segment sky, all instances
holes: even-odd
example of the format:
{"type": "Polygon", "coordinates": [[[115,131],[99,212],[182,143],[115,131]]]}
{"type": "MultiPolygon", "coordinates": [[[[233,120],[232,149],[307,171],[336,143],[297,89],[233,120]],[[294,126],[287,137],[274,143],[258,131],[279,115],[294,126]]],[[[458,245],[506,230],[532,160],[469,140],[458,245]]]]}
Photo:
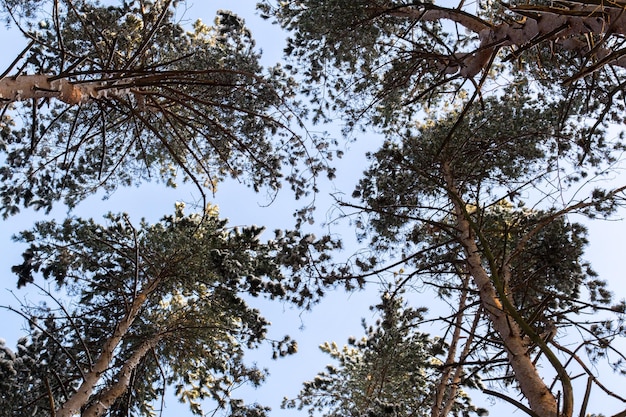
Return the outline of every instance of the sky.
{"type": "MultiPolygon", "coordinates": [[[[281,411],[280,404],[284,396],[295,397],[303,381],[311,378],[330,361],[317,347],[326,341],[336,341],[342,345],[350,335],[361,336],[361,317],[373,321],[367,307],[377,302],[377,293],[373,291],[348,294],[340,292],[330,294],[312,312],[304,311],[291,305],[274,302],[265,302],[260,299],[250,300],[250,304],[258,303],[262,313],[272,323],[267,338],[282,339],[287,333],[298,341],[299,351],[297,355],[276,360],[271,359],[272,352],[268,345],[250,353],[249,360],[270,371],[271,376],[261,388],[242,391],[234,394],[244,396],[247,402],[272,406],[272,416],[293,415],[293,412],[281,411]]],[[[136,225],[143,218],[154,223],[163,216],[173,212],[175,202],[182,201],[192,208],[200,197],[194,187],[166,188],[157,184],[145,183],[138,188],[120,189],[103,201],[101,194],[89,197],[69,214],[59,203],[49,215],[31,210],[25,210],[5,221],[0,221],[0,305],[16,305],[21,300],[36,300],[39,294],[32,286],[17,290],[15,276],[10,273],[11,266],[20,263],[23,245],[13,243],[10,236],[30,228],[37,221],[52,218],[62,219],[68,214],[99,219],[108,212],[127,212],[136,225]]],[[[257,224],[265,226],[270,233],[273,229],[293,227],[292,214],[301,203],[294,203],[289,190],[285,189],[271,205],[268,196],[254,193],[233,180],[219,185],[219,190],[210,203],[218,205],[221,217],[229,218],[229,226],[257,224]]],[[[211,25],[218,9],[231,10],[244,17],[251,27],[258,47],[263,50],[263,63],[267,66],[275,64],[282,56],[282,42],[284,37],[279,28],[255,15],[255,1],[238,0],[234,1],[187,1],[187,10],[179,17],[191,24],[198,18],[211,25]]],[[[14,348],[18,338],[24,336],[25,323],[13,313],[0,309],[0,338],[5,340],[8,347],[14,348]]],[[[14,47],[17,53],[27,44],[20,36],[7,31],[0,31],[0,43],[14,47]]],[[[190,415],[186,406],[178,404],[172,396],[166,399],[165,416],[190,415]]],[[[339,172],[348,184],[355,182],[363,164],[358,162],[359,170],[354,170],[353,166],[340,167],[339,172]]],[[[4,68],[16,56],[5,49],[0,59],[0,68],[4,68]]],[[[331,199],[327,195],[317,200],[329,208],[331,199]]],[[[316,225],[320,235],[324,232],[321,225],[316,225]]],[[[337,186],[328,184],[327,190],[337,186]]]]}
{"type": "MultiPolygon", "coordinates": [[[[272,406],[274,417],[298,415],[293,411],[280,410],[279,405],[284,396],[295,397],[303,381],[310,379],[329,362],[330,358],[319,351],[318,346],[326,341],[335,341],[342,346],[350,336],[361,337],[361,318],[373,323],[374,318],[367,307],[377,302],[376,287],[369,291],[348,293],[341,291],[328,294],[323,301],[310,312],[300,310],[290,305],[258,300],[262,313],[273,323],[268,337],[280,339],[287,333],[298,341],[299,353],[273,362],[268,348],[254,353],[249,357],[263,367],[268,367],[271,375],[266,383],[258,390],[245,390],[246,401],[272,406]]],[[[88,198],[72,214],[99,218],[109,211],[126,211],[136,223],[143,217],[152,222],[172,212],[175,201],[196,202],[198,195],[192,188],[166,189],[154,184],[144,184],[138,189],[120,189],[104,201],[99,195],[88,198]]],[[[218,206],[222,217],[230,218],[230,225],[264,225],[269,229],[291,227],[291,223],[285,224],[299,204],[293,202],[287,189],[271,205],[265,196],[253,193],[235,182],[227,182],[221,185],[212,203],[218,206]]],[[[259,48],[263,51],[263,64],[270,65],[281,60],[285,35],[279,27],[256,16],[254,0],[237,0],[223,1],[197,0],[186,2],[187,10],[179,17],[191,23],[200,17],[207,24],[211,23],[218,9],[232,10],[246,19],[259,48]]],[[[624,254],[623,236],[626,236],[626,222],[617,221],[588,223],[590,244],[587,251],[587,257],[601,277],[607,280],[618,299],[626,296],[626,258],[624,254]]],[[[44,214],[25,211],[0,224],[0,304],[15,303],[16,299],[36,296],[33,288],[15,291],[16,278],[9,273],[9,268],[20,261],[20,246],[10,242],[10,236],[31,226],[35,220],[47,218],[44,214]]],[[[338,165],[338,181],[325,184],[324,190],[317,199],[318,212],[323,214],[331,210],[332,202],[329,192],[340,191],[350,194],[362,170],[366,168],[363,155],[368,148],[374,149],[381,139],[373,136],[358,144],[345,144],[349,156],[338,165]]],[[[10,313],[0,310],[0,337],[6,340],[9,347],[13,347],[24,325],[20,319],[10,313]]],[[[491,416],[504,415],[510,409],[498,402],[474,396],[477,405],[491,409],[491,416]]],[[[171,398],[167,400],[164,416],[181,415],[183,409],[171,398]]],[[[590,410],[604,411],[607,415],[621,410],[594,403],[592,396],[590,410]]],[[[15,44],[15,35],[9,32],[0,32],[0,41],[3,45],[15,44]]],[[[433,297],[416,295],[412,301],[427,305],[433,297]]],[[[65,209],[58,206],[51,215],[62,219],[66,214],[65,209]]],[[[0,63],[4,65],[14,57],[6,52],[0,63]]],[[[348,239],[354,232],[346,226],[343,231],[348,239]]],[[[321,235],[325,231],[320,223],[314,226],[321,235]]],[[[330,132],[338,132],[338,126],[329,126],[330,132]]]]}

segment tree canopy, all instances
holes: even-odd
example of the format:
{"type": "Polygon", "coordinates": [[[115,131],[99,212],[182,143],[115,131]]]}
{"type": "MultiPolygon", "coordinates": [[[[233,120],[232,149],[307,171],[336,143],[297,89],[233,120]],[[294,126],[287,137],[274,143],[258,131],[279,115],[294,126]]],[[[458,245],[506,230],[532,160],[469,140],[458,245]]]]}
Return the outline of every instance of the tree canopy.
{"type": "Polygon", "coordinates": [[[621,120],[621,79],[624,29],[623,6],[618,2],[584,2],[580,1],[538,2],[517,1],[505,3],[488,1],[451,3],[445,2],[390,0],[328,1],[294,0],[282,2],[275,8],[271,2],[263,2],[261,8],[267,17],[275,18],[291,34],[286,52],[294,61],[294,68],[307,81],[302,91],[311,95],[323,114],[329,109],[336,110],[352,123],[363,121],[403,128],[406,117],[417,116],[415,105],[432,105],[468,91],[472,97],[468,104],[481,94],[497,91],[498,86],[532,82],[536,93],[548,99],[566,97],[570,105],[581,104],[574,112],[595,116],[599,122],[621,120]]]}
{"type": "Polygon", "coordinates": [[[312,380],[305,383],[297,398],[283,401],[283,407],[306,409],[311,416],[320,414],[335,417],[386,416],[406,415],[411,416],[487,414],[486,410],[476,408],[462,389],[462,385],[473,387],[480,385],[475,377],[466,378],[459,372],[454,383],[440,378],[446,347],[443,340],[418,331],[418,327],[424,319],[422,311],[404,306],[399,294],[391,294],[387,292],[382,295],[381,303],[371,308],[381,314],[374,327],[362,322],[366,335],[359,339],[352,337],[341,350],[335,342],[326,342],[319,347],[335,361],[336,365],[329,365],[312,380]],[[431,414],[435,395],[441,395],[444,410],[431,414]]]}
{"type": "Polygon", "coordinates": [[[231,177],[240,179],[256,189],[266,187],[274,193],[286,180],[299,196],[315,187],[307,179],[328,168],[326,151],[320,155],[311,142],[321,151],[329,145],[324,139],[296,134],[299,111],[293,97],[293,81],[278,65],[264,70],[259,62],[260,53],[242,19],[222,10],[211,27],[197,20],[192,29],[183,25],[175,13],[181,2],[169,0],[123,2],[106,6],[97,2],[81,0],[38,2],[6,0],[1,5],[10,25],[20,31],[28,43],[19,55],[0,77],[0,97],[2,101],[2,128],[0,148],[5,162],[0,175],[4,216],[16,213],[20,206],[50,209],[53,202],[62,198],[69,207],[99,189],[110,190],[118,186],[135,184],[148,179],[162,180],[172,187],[181,180],[194,182],[201,192],[214,191],[221,180],[231,177]]]}
{"type": "MultiPolygon", "coordinates": [[[[610,191],[594,190],[589,198],[569,201],[562,207],[554,196],[567,190],[565,181],[556,189],[549,188],[563,172],[551,162],[564,164],[567,148],[576,161],[578,149],[567,145],[568,137],[563,131],[550,130],[550,109],[532,108],[528,101],[516,109],[514,100],[487,100],[481,111],[470,112],[450,138],[448,129],[455,121],[438,120],[408,132],[400,138],[387,140],[379,151],[371,155],[372,165],[353,194],[362,200],[362,205],[344,204],[358,209],[368,220],[360,222],[372,253],[357,263],[360,277],[377,275],[388,268],[388,253],[395,254],[404,271],[399,286],[432,286],[440,297],[451,301],[450,333],[456,327],[461,332],[451,338],[454,346],[463,333],[466,355],[453,361],[455,366],[468,367],[485,374],[492,380],[506,382],[513,376],[537,415],[556,415],[559,402],[555,394],[547,401],[549,389],[540,376],[532,352],[537,350],[546,355],[563,386],[563,415],[571,415],[573,400],[570,376],[577,372],[564,369],[580,360],[579,356],[558,342],[560,336],[571,343],[572,328],[580,327],[581,339],[578,346],[587,348],[592,357],[609,354],[603,341],[623,334],[624,328],[609,321],[590,322],[577,314],[602,310],[624,313],[624,303],[611,304],[611,294],[582,257],[586,240],[584,227],[567,219],[566,214],[604,215],[613,211],[623,188],[610,191]],[[529,196],[544,202],[545,209],[527,208],[523,203],[529,196]],[[564,354],[565,359],[558,359],[546,342],[564,354]]],[[[617,352],[616,370],[622,372],[623,356],[617,352]]]]}
{"type": "Polygon", "coordinates": [[[318,1],[296,0],[273,5],[265,1],[260,8],[290,33],[286,54],[293,72],[303,79],[302,93],[309,96],[319,121],[342,117],[347,123],[346,133],[358,138],[373,129],[386,137],[379,150],[370,154],[371,166],[366,170],[353,195],[357,202],[343,198],[337,202],[355,222],[367,247],[344,265],[335,265],[332,274],[361,284],[373,278],[407,288],[431,288],[451,307],[445,323],[452,353],[447,362],[451,368],[473,369],[495,385],[484,390],[535,416],[584,416],[592,385],[624,403],[624,398],[600,383],[588,366],[600,357],[614,353],[613,368],[623,373],[623,355],[604,342],[625,335],[621,322],[624,302],[613,302],[605,284],[582,258],[586,229],[572,220],[572,216],[607,217],[623,204],[624,188],[598,185],[620,163],[624,149],[623,136],[615,131],[623,121],[622,5],[617,3],[561,2],[485,2],[449,4],[415,1],[318,1]],[[572,380],[582,374],[589,378],[580,395],[574,395],[572,380]],[[504,393],[510,383],[522,394],[529,407],[504,393]],[[554,383],[547,382],[540,366],[545,363],[555,375],[554,383]],[[584,315],[605,311],[595,322],[584,315]]]}
{"type": "MultiPolygon", "coordinates": [[[[231,390],[244,383],[259,384],[264,378],[263,370],[244,364],[244,349],[254,348],[265,339],[268,322],[244,301],[244,295],[286,298],[288,285],[276,257],[277,242],[260,243],[261,228],[232,229],[212,211],[201,215],[185,215],[180,204],[175,213],[152,225],[144,223],[136,228],[125,215],[108,215],[105,224],[83,219],[69,219],[60,224],[53,221],[38,224],[33,230],[22,233],[19,239],[28,243],[23,263],[13,268],[19,278],[18,285],[33,285],[35,272],[55,281],[61,295],[41,283],[36,284],[50,295],[54,304],[24,305],[20,313],[29,319],[32,331],[30,337],[21,341],[16,355],[5,348],[3,360],[3,381],[14,381],[3,393],[3,403],[17,416],[31,410],[37,415],[73,416],[79,411],[85,416],[141,414],[154,414],[152,407],[168,386],[173,386],[180,400],[189,403],[194,414],[203,414],[200,400],[212,397],[220,408],[230,407],[233,413],[244,404],[231,397],[231,390]]],[[[296,345],[287,339],[275,345],[282,352],[294,353],[296,345]]]]}
{"type": "MultiPolygon", "coordinates": [[[[265,340],[266,319],[244,299],[261,295],[311,308],[329,289],[342,285],[349,291],[382,282],[381,321],[343,351],[330,343],[322,348],[340,363],[323,371],[285,406],[330,415],[464,415],[483,412],[469,401],[464,388],[479,389],[534,417],[569,417],[593,413],[604,397],[626,406],[626,398],[593,369],[601,361],[623,379],[626,357],[618,347],[625,334],[626,303],[616,298],[585,258],[587,220],[614,217],[623,206],[626,186],[610,181],[624,164],[624,4],[615,1],[461,2],[386,0],[293,0],[258,4],[263,17],[278,23],[287,33],[286,64],[264,69],[250,32],[238,16],[221,10],[213,25],[185,25],[177,13],[183,2],[172,0],[133,0],[110,6],[87,0],[0,0],[0,12],[27,41],[24,49],[0,77],[1,121],[0,209],[6,218],[25,206],[49,210],[60,198],[72,209],[85,195],[154,178],[174,187],[179,177],[194,184],[204,200],[223,178],[236,177],[257,191],[265,187],[271,194],[287,183],[297,198],[319,190],[316,178],[323,171],[333,178],[333,139],[309,134],[311,123],[341,124],[347,139],[378,138],[352,194],[335,194],[337,210],[352,223],[362,246],[346,257],[338,228],[319,238],[304,232],[304,219],[315,221],[312,207],[296,211],[297,227],[262,242],[259,227],[228,228],[211,205],[198,215],[184,215],[182,207],[156,224],[133,225],[126,215],[108,215],[106,225],[74,217],[62,222],[46,221],[18,237],[29,245],[15,269],[19,286],[36,285],[53,303],[9,308],[26,318],[31,330],[14,351],[0,343],[1,399],[16,416],[27,408],[40,415],[146,415],[169,386],[200,415],[200,400],[211,398],[230,415],[262,416],[268,409],[229,397],[233,387],[245,382],[260,383],[265,373],[244,361],[244,351],[265,340]],[[429,336],[418,327],[435,322],[440,334],[429,336]],[[40,282],[54,279],[59,294],[40,282]]],[[[296,344],[289,338],[273,341],[276,356],[295,353],[296,344]]]]}

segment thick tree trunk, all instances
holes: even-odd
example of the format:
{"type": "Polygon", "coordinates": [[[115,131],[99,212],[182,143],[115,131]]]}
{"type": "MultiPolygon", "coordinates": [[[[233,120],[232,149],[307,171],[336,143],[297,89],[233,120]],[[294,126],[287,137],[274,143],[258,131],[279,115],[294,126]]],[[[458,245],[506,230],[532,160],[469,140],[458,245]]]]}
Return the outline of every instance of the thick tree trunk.
{"type": "Polygon", "coordinates": [[[455,216],[457,220],[458,240],[464,249],[468,270],[478,289],[481,302],[494,328],[502,340],[506,351],[508,360],[513,370],[521,391],[527,399],[531,409],[542,417],[558,417],[557,400],[540,376],[528,353],[528,343],[524,340],[519,326],[511,316],[506,313],[490,276],[484,268],[480,250],[475,240],[471,225],[466,216],[465,208],[459,195],[449,166],[444,163],[443,172],[450,197],[454,206],[455,216]]]}
{"type": "Polygon", "coordinates": [[[12,102],[31,99],[56,99],[71,105],[84,103],[92,99],[96,99],[109,96],[118,96],[130,94],[127,88],[122,88],[116,89],[114,85],[105,86],[103,82],[99,81],[79,83],[74,83],[64,79],[52,79],[53,76],[38,74],[32,75],[22,75],[14,77],[8,76],[0,80],[0,101],[8,102],[12,102]]]}
{"type": "MultiPolygon", "coordinates": [[[[428,21],[450,20],[477,34],[479,39],[479,46],[474,52],[462,53],[437,58],[445,72],[452,74],[458,73],[467,79],[473,77],[482,71],[499,48],[509,46],[520,48],[536,43],[552,42],[568,50],[576,51],[584,55],[591,52],[590,44],[583,36],[590,35],[601,36],[626,35],[626,14],[620,6],[578,3],[573,2],[570,8],[554,8],[547,6],[522,5],[510,8],[513,12],[517,12],[520,17],[518,21],[506,22],[495,25],[457,8],[448,8],[431,5],[410,6],[378,11],[391,15],[415,20],[428,21]]],[[[606,47],[598,45],[593,48],[594,59],[604,64],[626,67],[626,57],[621,54],[611,55],[614,51],[606,47]]]]}
{"type": "Polygon", "coordinates": [[[95,387],[103,374],[109,369],[114,355],[114,351],[122,339],[128,332],[132,324],[148,296],[156,287],[158,280],[156,279],[135,297],[125,317],[117,325],[113,333],[106,341],[99,356],[91,368],[84,372],[85,377],[79,388],[55,413],[55,417],[71,417],[79,414],[81,409],[87,404],[93,393],[95,387]]]}
{"type": "Polygon", "coordinates": [[[114,403],[128,389],[130,382],[132,373],[137,367],[145,356],[151,349],[155,348],[162,338],[160,334],[153,338],[144,342],[136,349],[128,360],[124,364],[118,375],[117,381],[111,387],[99,394],[96,401],[82,413],[81,417],[99,417],[105,414],[106,412],[114,403]]]}

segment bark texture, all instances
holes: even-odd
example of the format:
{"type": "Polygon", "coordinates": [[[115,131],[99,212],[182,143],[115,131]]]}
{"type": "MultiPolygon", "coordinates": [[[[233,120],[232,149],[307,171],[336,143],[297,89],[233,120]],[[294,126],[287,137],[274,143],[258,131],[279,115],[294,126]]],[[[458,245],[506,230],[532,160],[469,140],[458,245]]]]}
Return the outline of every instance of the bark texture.
{"type": "Polygon", "coordinates": [[[127,88],[117,88],[113,85],[106,85],[104,82],[98,81],[79,83],[69,81],[66,79],[55,79],[53,76],[41,74],[8,76],[0,80],[0,100],[6,102],[12,102],[31,99],[56,99],[71,105],[82,104],[90,100],[111,96],[117,96],[126,95],[130,93],[127,88]]]}
{"type": "Polygon", "coordinates": [[[156,287],[158,281],[154,280],[149,286],[139,293],[134,299],[127,313],[124,317],[118,324],[113,333],[105,342],[101,352],[94,364],[89,369],[84,372],[84,379],[76,392],[55,412],[55,417],[71,417],[80,414],[80,410],[88,403],[100,378],[109,368],[113,359],[115,349],[129,330],[132,324],[148,296],[156,287]]]}
{"type": "Polygon", "coordinates": [[[117,381],[109,388],[100,394],[94,403],[90,406],[82,413],[81,417],[99,417],[105,414],[120,396],[128,389],[133,371],[136,369],[148,352],[157,346],[161,339],[161,336],[155,336],[154,338],[146,341],[142,344],[134,351],[132,356],[127,360],[118,374],[117,381]]]}
{"type": "Polygon", "coordinates": [[[481,251],[477,245],[471,225],[466,215],[462,201],[455,185],[450,167],[444,164],[443,171],[449,194],[454,206],[455,216],[457,220],[458,239],[464,250],[466,257],[468,271],[479,291],[479,296],[483,307],[486,311],[494,329],[501,338],[505,348],[508,360],[513,370],[521,391],[527,399],[531,409],[542,417],[558,417],[557,400],[539,374],[533,362],[528,354],[528,343],[522,336],[521,329],[512,317],[505,312],[493,282],[490,276],[483,266],[481,251]]]}
{"type": "Polygon", "coordinates": [[[427,5],[400,7],[383,13],[395,16],[424,21],[450,20],[457,23],[478,35],[478,46],[473,52],[457,53],[436,58],[446,74],[458,74],[466,78],[474,77],[486,68],[492,57],[502,47],[526,48],[532,45],[544,42],[550,42],[567,50],[575,51],[582,55],[592,54],[594,64],[590,70],[596,69],[608,64],[626,68],[626,55],[621,51],[615,51],[606,43],[598,42],[594,45],[585,35],[601,36],[605,42],[611,36],[626,36],[626,14],[622,6],[616,3],[591,4],[574,2],[563,2],[564,6],[518,5],[509,9],[520,18],[516,21],[500,23],[496,25],[456,8],[447,8],[434,5],[427,5]]]}
{"type": "Polygon", "coordinates": [[[458,311],[455,320],[452,338],[449,344],[448,354],[444,363],[445,366],[436,388],[433,404],[431,410],[431,416],[436,417],[444,417],[448,415],[453,407],[458,388],[459,378],[462,366],[453,367],[456,357],[456,352],[460,341],[463,322],[463,314],[466,304],[468,283],[469,277],[463,278],[463,288],[465,288],[460,297],[458,311]]]}

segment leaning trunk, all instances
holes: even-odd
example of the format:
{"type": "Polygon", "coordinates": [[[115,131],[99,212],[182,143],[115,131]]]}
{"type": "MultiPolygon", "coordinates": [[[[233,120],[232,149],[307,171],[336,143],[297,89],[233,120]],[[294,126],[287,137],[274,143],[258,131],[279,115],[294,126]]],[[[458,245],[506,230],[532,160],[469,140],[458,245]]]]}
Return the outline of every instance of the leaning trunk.
{"type": "Polygon", "coordinates": [[[449,344],[448,353],[444,364],[443,371],[439,379],[435,392],[435,396],[431,410],[431,417],[443,417],[448,415],[454,403],[458,386],[455,382],[459,382],[456,378],[463,365],[455,365],[456,357],[456,351],[460,341],[462,328],[464,311],[466,304],[469,277],[465,276],[463,279],[463,289],[459,301],[459,308],[455,319],[453,335],[449,344]]]}
{"type": "Polygon", "coordinates": [[[132,373],[137,367],[148,352],[155,348],[162,338],[162,336],[158,335],[149,340],[145,341],[134,351],[132,355],[124,364],[118,375],[117,381],[111,387],[100,393],[92,405],[82,412],[81,417],[99,417],[105,414],[114,403],[119,398],[127,391],[130,383],[132,373]]]}
{"type": "Polygon", "coordinates": [[[480,300],[494,328],[500,337],[506,350],[507,358],[513,370],[521,391],[527,399],[531,409],[541,417],[558,417],[558,401],[540,376],[528,353],[528,343],[524,339],[519,325],[504,309],[493,282],[490,276],[484,268],[480,250],[475,240],[471,225],[466,216],[465,208],[455,186],[450,167],[444,163],[443,172],[449,194],[454,206],[455,215],[457,222],[458,240],[465,252],[468,271],[479,291],[480,300]]]}
{"type": "Polygon", "coordinates": [[[41,74],[33,74],[31,75],[21,75],[13,77],[9,76],[0,79],[0,101],[11,102],[34,99],[56,99],[71,105],[80,104],[93,100],[105,97],[119,97],[128,95],[130,92],[127,87],[116,87],[115,83],[107,83],[103,81],[98,81],[75,83],[63,78],[59,79],[49,75],[41,74]]]}
{"type": "Polygon", "coordinates": [[[103,374],[110,368],[114,355],[114,351],[123,338],[128,332],[132,324],[150,293],[152,293],[159,281],[156,278],[150,285],[137,295],[134,299],[127,313],[124,317],[118,324],[113,333],[105,342],[101,352],[96,361],[88,370],[84,372],[84,379],[76,392],[72,394],[68,400],[55,412],[55,417],[71,417],[79,414],[80,410],[88,403],[98,382],[103,374]]]}

